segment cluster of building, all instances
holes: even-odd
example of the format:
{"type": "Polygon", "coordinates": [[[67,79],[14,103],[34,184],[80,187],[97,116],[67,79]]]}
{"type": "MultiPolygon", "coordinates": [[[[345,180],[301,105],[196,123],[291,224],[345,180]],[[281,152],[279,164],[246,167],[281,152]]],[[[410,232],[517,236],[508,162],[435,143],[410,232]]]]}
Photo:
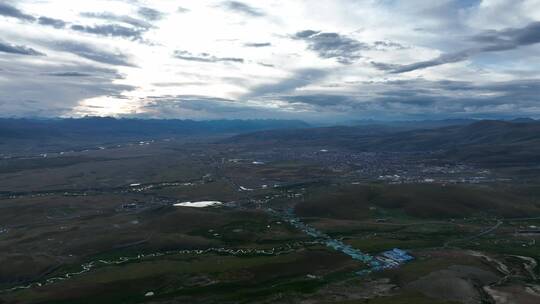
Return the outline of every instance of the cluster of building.
{"type": "Polygon", "coordinates": [[[365,253],[339,240],[332,238],[326,234],[304,223],[293,214],[292,210],[290,210],[285,213],[284,218],[288,223],[312,237],[318,239],[327,246],[335,250],[343,253],[349,256],[353,259],[366,263],[370,267],[368,272],[393,268],[415,259],[404,250],[397,248],[383,252],[376,256],[365,253]]]}
{"type": "Polygon", "coordinates": [[[363,152],[335,149],[318,149],[311,147],[298,147],[289,149],[273,149],[262,152],[252,152],[242,155],[244,158],[233,159],[228,161],[240,164],[259,163],[269,163],[287,161],[298,161],[316,164],[327,169],[330,173],[337,173],[361,180],[378,180],[386,183],[395,184],[420,183],[481,183],[495,181],[490,171],[461,163],[451,162],[441,163],[440,158],[428,152],[363,152]]]}
{"type": "Polygon", "coordinates": [[[394,268],[399,266],[414,259],[409,253],[404,250],[398,248],[394,248],[394,249],[383,252],[376,256],[375,258],[383,264],[387,268],[394,268]]]}

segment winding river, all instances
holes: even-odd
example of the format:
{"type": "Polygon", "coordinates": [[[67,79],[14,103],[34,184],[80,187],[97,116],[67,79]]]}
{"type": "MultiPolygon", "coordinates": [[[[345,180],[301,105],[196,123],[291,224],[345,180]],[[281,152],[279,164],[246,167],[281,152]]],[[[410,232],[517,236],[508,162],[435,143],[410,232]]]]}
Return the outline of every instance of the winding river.
{"type": "Polygon", "coordinates": [[[187,249],[183,250],[175,250],[143,254],[142,253],[135,256],[124,257],[120,257],[116,259],[107,260],[101,259],[91,261],[80,265],[80,270],[78,271],[65,273],[59,276],[49,278],[43,281],[30,283],[25,285],[21,285],[6,289],[0,290],[0,294],[25,289],[44,286],[69,279],[88,272],[100,266],[114,265],[118,265],[140,260],[166,256],[183,254],[188,255],[216,254],[236,256],[248,256],[252,255],[269,256],[276,256],[293,252],[298,249],[312,244],[316,244],[319,242],[295,242],[279,247],[275,247],[266,249],[248,248],[239,248],[241,249],[227,248],[187,249]]]}

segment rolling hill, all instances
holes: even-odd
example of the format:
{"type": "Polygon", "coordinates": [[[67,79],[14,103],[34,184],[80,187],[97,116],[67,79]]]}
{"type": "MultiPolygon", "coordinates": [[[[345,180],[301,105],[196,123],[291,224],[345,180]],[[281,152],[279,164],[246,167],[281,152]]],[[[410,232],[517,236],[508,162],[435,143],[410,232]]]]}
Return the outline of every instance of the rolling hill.
{"type": "Polygon", "coordinates": [[[530,163],[540,163],[540,122],[534,121],[507,121],[485,120],[470,124],[445,127],[441,128],[400,131],[386,128],[378,128],[371,126],[337,127],[285,130],[273,130],[239,135],[226,140],[231,143],[253,145],[289,145],[322,146],[344,148],[359,151],[388,152],[440,152],[452,158],[488,164],[507,165],[530,163]]]}

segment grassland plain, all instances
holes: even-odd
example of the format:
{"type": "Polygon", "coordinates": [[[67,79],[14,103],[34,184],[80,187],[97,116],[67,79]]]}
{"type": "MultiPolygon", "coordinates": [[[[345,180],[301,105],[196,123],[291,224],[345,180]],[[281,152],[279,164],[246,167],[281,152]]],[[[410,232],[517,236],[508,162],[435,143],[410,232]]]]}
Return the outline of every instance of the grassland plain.
{"type": "Polygon", "coordinates": [[[270,156],[228,145],[203,143],[188,145],[176,141],[114,147],[34,159],[27,164],[19,160],[2,162],[0,204],[0,289],[34,284],[81,271],[83,265],[96,262],[88,271],[50,284],[0,293],[0,303],[177,303],[459,303],[466,303],[463,294],[480,302],[490,300],[483,287],[525,298],[529,296],[526,289],[537,284],[538,269],[518,256],[540,259],[537,236],[517,232],[532,226],[540,226],[540,221],[532,216],[540,214],[539,188],[530,183],[436,184],[392,184],[369,180],[357,181],[354,166],[342,167],[312,161],[272,160],[270,156]],[[395,247],[403,248],[413,254],[416,260],[398,268],[360,277],[354,273],[366,266],[317,243],[307,235],[286,223],[278,214],[292,209],[302,221],[336,239],[373,255],[395,247]],[[174,208],[174,202],[220,199],[225,205],[215,208],[174,208]],[[445,294],[437,291],[449,285],[461,286],[445,294]],[[119,263],[103,263],[98,261],[123,261],[119,263]]]}

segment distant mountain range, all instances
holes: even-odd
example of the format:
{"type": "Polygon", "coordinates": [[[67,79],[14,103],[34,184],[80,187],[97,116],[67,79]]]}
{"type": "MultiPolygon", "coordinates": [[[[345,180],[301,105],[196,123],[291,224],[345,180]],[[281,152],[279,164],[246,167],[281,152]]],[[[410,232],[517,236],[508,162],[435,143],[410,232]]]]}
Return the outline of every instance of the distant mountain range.
{"type": "Polygon", "coordinates": [[[464,125],[471,124],[478,121],[474,119],[444,119],[440,120],[419,120],[397,121],[389,121],[367,120],[360,120],[350,121],[345,124],[347,126],[367,126],[371,127],[378,126],[383,126],[389,128],[398,128],[402,130],[425,129],[439,128],[449,126],[460,125],[464,125]]]}
{"type": "Polygon", "coordinates": [[[183,120],[131,119],[118,119],[107,117],[88,117],[79,119],[12,119],[8,118],[0,119],[0,141],[14,138],[18,139],[75,138],[85,137],[92,138],[135,137],[139,138],[150,137],[208,135],[213,134],[236,134],[271,129],[302,128],[309,127],[307,123],[296,120],[215,120],[205,121],[183,120]]]}
{"type": "Polygon", "coordinates": [[[486,165],[506,166],[540,164],[540,122],[526,118],[509,121],[489,120],[461,120],[385,122],[365,121],[355,126],[314,127],[304,122],[295,120],[222,120],[204,121],[182,120],[152,120],[87,117],[79,119],[0,119],[0,151],[9,152],[24,149],[53,151],[61,147],[76,147],[93,146],[97,144],[136,140],[171,138],[194,140],[213,138],[216,143],[246,145],[252,148],[268,149],[270,147],[299,147],[306,146],[348,149],[357,151],[422,152],[435,152],[442,157],[479,163],[486,165]]]}
{"type": "Polygon", "coordinates": [[[190,141],[208,140],[213,137],[223,137],[250,132],[272,129],[299,128],[305,128],[310,127],[307,123],[295,120],[215,120],[211,121],[138,119],[123,119],[92,117],[77,119],[22,119],[0,118],[0,154],[26,154],[71,150],[92,149],[99,145],[155,139],[175,138],[190,141]]]}
{"type": "Polygon", "coordinates": [[[486,164],[509,165],[529,163],[540,163],[540,122],[533,120],[521,119],[512,121],[505,121],[487,120],[458,125],[439,128],[398,131],[394,128],[378,127],[372,125],[349,127],[334,127],[287,130],[272,130],[234,136],[228,140],[228,143],[273,146],[301,146],[334,147],[362,151],[422,152],[433,151],[442,153],[451,158],[476,162],[486,164]]]}

